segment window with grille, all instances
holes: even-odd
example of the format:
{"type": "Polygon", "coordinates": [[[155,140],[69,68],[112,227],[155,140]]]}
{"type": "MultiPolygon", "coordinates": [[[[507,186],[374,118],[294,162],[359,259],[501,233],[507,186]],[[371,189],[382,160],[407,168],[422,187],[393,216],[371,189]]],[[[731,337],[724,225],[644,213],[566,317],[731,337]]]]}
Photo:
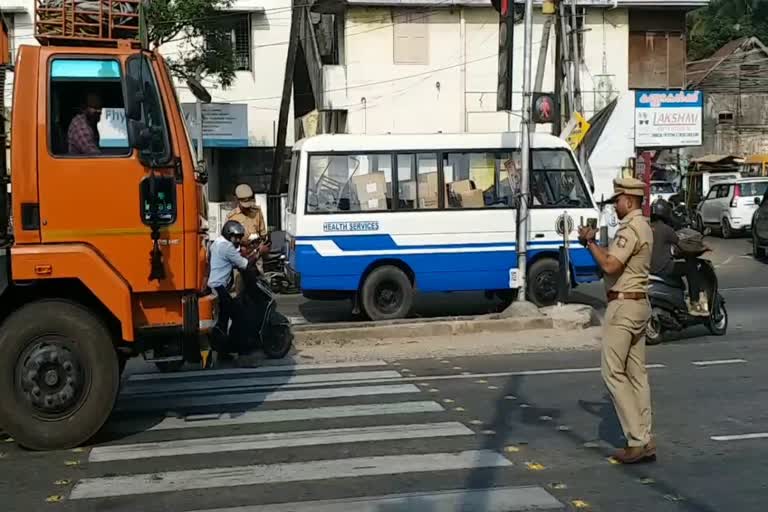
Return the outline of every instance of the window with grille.
{"type": "Polygon", "coordinates": [[[251,18],[250,14],[240,14],[233,19],[233,23],[231,33],[234,55],[235,65],[235,69],[239,71],[250,71],[252,67],[251,62],[251,18]]]}

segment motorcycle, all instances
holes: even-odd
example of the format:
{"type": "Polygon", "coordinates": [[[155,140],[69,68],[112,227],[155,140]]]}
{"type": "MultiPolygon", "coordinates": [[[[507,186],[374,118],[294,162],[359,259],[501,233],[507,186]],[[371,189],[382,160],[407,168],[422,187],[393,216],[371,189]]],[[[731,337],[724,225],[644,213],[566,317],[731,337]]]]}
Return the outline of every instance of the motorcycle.
{"type": "Polygon", "coordinates": [[[271,242],[270,252],[263,257],[263,266],[264,276],[272,291],[279,294],[296,293],[297,291],[287,276],[286,269],[285,233],[281,231],[275,231],[270,233],[269,238],[271,242]]]}
{"type": "Polygon", "coordinates": [[[709,316],[690,315],[685,298],[686,285],[681,277],[666,277],[651,275],[649,285],[649,296],[652,312],[646,330],[647,345],[653,345],[660,344],[666,331],[678,332],[695,325],[703,325],[707,327],[712,335],[721,336],[726,334],[728,323],[728,316],[724,299],[718,290],[718,282],[714,267],[710,261],[698,257],[694,258],[702,290],[706,293],[710,312],[709,316]]]}

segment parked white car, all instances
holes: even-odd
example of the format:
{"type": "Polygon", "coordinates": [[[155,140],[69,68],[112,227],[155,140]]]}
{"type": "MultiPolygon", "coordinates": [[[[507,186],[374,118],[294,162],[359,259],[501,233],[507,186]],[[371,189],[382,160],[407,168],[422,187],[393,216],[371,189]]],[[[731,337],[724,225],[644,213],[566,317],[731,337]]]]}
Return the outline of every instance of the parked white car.
{"type": "Polygon", "coordinates": [[[759,203],[768,188],[768,178],[746,178],[740,179],[723,181],[713,185],[706,196],[699,205],[697,211],[697,227],[703,231],[707,226],[717,229],[723,238],[730,238],[739,232],[743,232],[750,229],[753,216],[759,203]]]}

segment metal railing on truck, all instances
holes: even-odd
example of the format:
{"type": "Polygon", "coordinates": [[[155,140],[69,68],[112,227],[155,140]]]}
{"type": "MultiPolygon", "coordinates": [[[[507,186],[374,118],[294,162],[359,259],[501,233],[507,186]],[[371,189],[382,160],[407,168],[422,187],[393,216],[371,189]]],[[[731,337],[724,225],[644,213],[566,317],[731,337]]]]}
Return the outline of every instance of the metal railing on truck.
{"type": "Polygon", "coordinates": [[[130,40],[138,42],[140,38],[140,15],[142,0],[35,0],[35,37],[43,45],[65,45],[110,46],[121,40],[130,40]]]}

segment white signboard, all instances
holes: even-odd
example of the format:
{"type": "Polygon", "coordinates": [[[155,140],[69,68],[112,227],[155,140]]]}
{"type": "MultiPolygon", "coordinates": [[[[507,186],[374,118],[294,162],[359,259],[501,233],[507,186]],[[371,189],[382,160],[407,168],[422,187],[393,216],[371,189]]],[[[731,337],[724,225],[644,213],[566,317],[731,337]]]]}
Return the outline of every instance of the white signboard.
{"type": "Polygon", "coordinates": [[[124,108],[103,108],[101,118],[97,126],[100,138],[99,145],[105,148],[128,148],[127,125],[124,108]]]}
{"type": "Polygon", "coordinates": [[[688,91],[640,90],[635,92],[635,147],[640,148],[698,146],[702,144],[702,129],[703,95],[702,91],[688,91]]]}
{"type": "MultiPolygon", "coordinates": [[[[211,103],[202,105],[203,131],[203,147],[248,147],[247,108],[247,104],[211,103]]],[[[196,108],[194,103],[183,103],[182,107],[193,144],[196,140],[199,132],[197,127],[196,108]]]]}

